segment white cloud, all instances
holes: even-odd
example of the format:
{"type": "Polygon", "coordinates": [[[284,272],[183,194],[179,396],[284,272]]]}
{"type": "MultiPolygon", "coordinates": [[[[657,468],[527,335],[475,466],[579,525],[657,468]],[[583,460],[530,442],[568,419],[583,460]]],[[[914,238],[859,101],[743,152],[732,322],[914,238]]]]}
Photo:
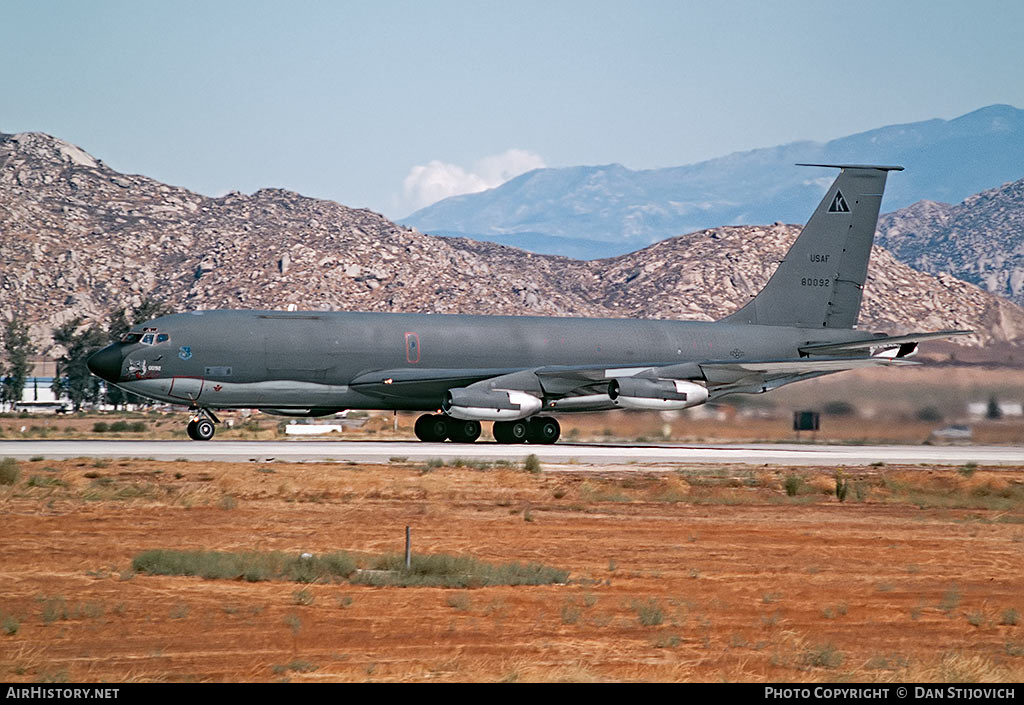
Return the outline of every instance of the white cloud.
{"type": "Polygon", "coordinates": [[[409,210],[417,210],[450,196],[483,191],[497,186],[525,172],[545,166],[544,160],[537,154],[521,149],[510,149],[500,154],[488,156],[478,160],[469,171],[458,165],[434,160],[425,165],[415,165],[404,179],[402,197],[409,210]]]}

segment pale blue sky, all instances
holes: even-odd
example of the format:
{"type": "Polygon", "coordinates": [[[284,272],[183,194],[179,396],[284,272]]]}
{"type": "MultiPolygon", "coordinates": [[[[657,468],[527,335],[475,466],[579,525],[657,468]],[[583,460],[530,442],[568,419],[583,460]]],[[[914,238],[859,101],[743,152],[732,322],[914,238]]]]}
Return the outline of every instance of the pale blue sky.
{"type": "Polygon", "coordinates": [[[890,124],[953,117],[996,102],[1024,107],[1024,2],[814,2],[791,0],[753,2],[601,1],[418,2],[94,1],[0,0],[0,132],[45,131],[79,145],[120,171],[143,174],[210,195],[275,186],[380,211],[393,218],[406,215],[415,204],[402,184],[418,164],[418,177],[491,184],[498,174],[538,165],[561,166],[618,162],[635,169],[670,166],[800,139],[823,140],[890,124]]]}

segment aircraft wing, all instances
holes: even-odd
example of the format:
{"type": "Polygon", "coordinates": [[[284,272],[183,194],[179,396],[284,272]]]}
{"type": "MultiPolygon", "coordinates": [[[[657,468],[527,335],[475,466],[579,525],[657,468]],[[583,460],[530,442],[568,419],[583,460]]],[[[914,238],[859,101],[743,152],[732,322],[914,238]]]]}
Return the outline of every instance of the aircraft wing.
{"type": "Polygon", "coordinates": [[[861,350],[870,350],[876,348],[899,348],[896,357],[902,357],[916,352],[917,344],[922,341],[932,339],[938,339],[971,334],[975,331],[969,330],[948,330],[939,332],[915,333],[898,336],[885,336],[843,343],[830,343],[806,345],[800,348],[801,354],[814,355],[822,354],[826,355],[861,350]]]}
{"type": "Polygon", "coordinates": [[[848,357],[842,358],[809,359],[805,358],[780,360],[699,363],[710,392],[719,394],[742,391],[767,391],[790,383],[845,370],[866,368],[916,365],[921,363],[896,358],[882,357],[848,357]]]}
{"type": "Polygon", "coordinates": [[[761,392],[793,382],[849,369],[913,365],[918,363],[892,357],[866,356],[858,357],[801,358],[748,361],[658,362],[618,367],[585,365],[549,366],[527,369],[402,369],[370,371],[357,376],[349,385],[353,390],[379,397],[441,397],[448,389],[464,387],[519,390],[550,398],[599,393],[604,392],[612,379],[630,377],[690,380],[705,384],[714,396],[742,391],[761,392]]]}

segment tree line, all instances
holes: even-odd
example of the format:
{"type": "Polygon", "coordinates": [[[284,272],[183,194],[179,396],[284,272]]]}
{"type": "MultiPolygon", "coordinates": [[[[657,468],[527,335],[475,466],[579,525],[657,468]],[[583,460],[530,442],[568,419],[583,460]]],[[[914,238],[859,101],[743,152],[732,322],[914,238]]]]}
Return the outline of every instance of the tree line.
{"type": "MultiPolygon", "coordinates": [[[[84,326],[81,316],[53,329],[53,340],[67,351],[57,361],[56,374],[51,387],[58,398],[67,397],[77,412],[85,404],[106,402],[116,407],[131,403],[140,403],[142,399],[115,386],[106,384],[89,372],[87,362],[89,356],[110,343],[118,340],[135,325],[171,313],[170,309],[161,302],[147,298],[138,307],[118,309],[111,314],[105,326],[96,324],[84,326]]],[[[21,401],[31,369],[29,358],[37,352],[30,339],[28,325],[16,318],[3,327],[3,342],[4,360],[0,362],[0,401],[15,404],[21,401]]]]}

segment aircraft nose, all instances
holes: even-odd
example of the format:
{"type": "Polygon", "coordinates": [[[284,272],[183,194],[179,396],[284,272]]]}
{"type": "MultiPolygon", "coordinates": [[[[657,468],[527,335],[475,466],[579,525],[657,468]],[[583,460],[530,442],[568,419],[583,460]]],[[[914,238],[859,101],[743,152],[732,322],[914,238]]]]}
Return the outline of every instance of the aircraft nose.
{"type": "Polygon", "coordinates": [[[120,379],[121,368],[123,360],[119,345],[115,344],[106,347],[100,350],[89,357],[87,361],[87,365],[90,371],[95,375],[110,382],[116,382],[120,379]]]}

